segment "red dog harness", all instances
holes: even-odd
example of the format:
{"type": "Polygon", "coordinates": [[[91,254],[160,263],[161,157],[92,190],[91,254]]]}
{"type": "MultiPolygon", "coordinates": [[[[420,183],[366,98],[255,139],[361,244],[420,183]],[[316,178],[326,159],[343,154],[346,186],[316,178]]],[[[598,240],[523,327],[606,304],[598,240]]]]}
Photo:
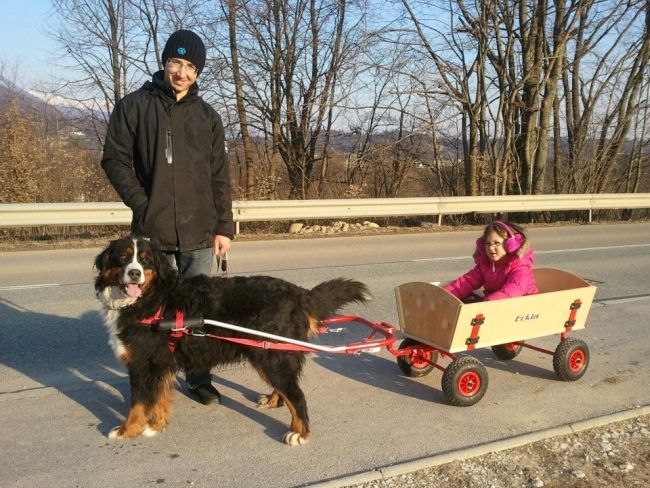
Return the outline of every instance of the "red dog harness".
{"type": "MultiPolygon", "coordinates": [[[[169,350],[173,353],[175,350],[177,340],[182,337],[184,333],[187,333],[187,329],[184,325],[184,318],[183,311],[177,309],[175,320],[175,327],[171,329],[170,340],[168,343],[169,350]]],[[[161,306],[151,317],[145,318],[138,321],[138,324],[150,326],[158,325],[163,318],[163,310],[161,306]]]]}
{"type": "MultiPolygon", "coordinates": [[[[192,330],[185,325],[183,310],[176,310],[175,321],[174,327],[170,329],[171,333],[168,345],[169,350],[173,353],[176,348],[176,342],[184,335],[189,335],[199,337],[207,337],[213,339],[225,340],[231,342],[243,345],[265,349],[291,351],[313,352],[313,349],[295,344],[285,343],[279,343],[270,341],[232,337],[225,337],[198,331],[192,330]]],[[[139,324],[147,326],[155,326],[160,324],[164,317],[162,306],[151,316],[138,321],[139,324]]]]}

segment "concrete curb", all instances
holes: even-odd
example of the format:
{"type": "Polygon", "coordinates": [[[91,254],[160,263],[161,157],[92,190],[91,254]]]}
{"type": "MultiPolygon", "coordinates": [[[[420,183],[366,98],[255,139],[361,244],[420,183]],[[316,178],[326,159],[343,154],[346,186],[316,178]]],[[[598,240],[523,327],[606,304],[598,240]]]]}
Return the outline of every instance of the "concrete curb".
{"type": "Polygon", "coordinates": [[[352,485],[385,479],[459,460],[475,457],[494,452],[520,447],[524,445],[562,435],[569,435],[593,428],[650,414],[650,405],[645,405],[607,415],[575,422],[556,427],[512,437],[472,447],[459,449],[420,459],[326,481],[305,485],[311,488],[340,488],[352,485]]]}

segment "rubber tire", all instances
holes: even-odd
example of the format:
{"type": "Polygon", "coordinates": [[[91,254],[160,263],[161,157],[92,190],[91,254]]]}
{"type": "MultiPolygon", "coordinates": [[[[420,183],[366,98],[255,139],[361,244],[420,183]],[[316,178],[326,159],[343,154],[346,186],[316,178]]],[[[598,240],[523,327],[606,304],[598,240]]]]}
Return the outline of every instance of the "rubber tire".
{"type": "Polygon", "coordinates": [[[553,357],[553,366],[556,373],[559,378],[564,381],[575,381],[581,378],[585,373],[589,365],[590,354],[587,344],[582,340],[574,338],[566,338],[560,342],[555,351],[553,357]]]}
{"type": "MultiPolygon", "coordinates": [[[[397,363],[402,372],[409,377],[421,377],[430,373],[434,368],[434,366],[423,361],[422,363],[417,362],[413,365],[413,360],[411,356],[405,356],[397,356],[397,363]]],[[[410,338],[405,338],[399,345],[398,349],[404,349],[415,346],[422,345],[420,342],[410,338]]],[[[432,351],[434,352],[428,352],[423,354],[424,357],[434,363],[438,361],[438,352],[432,351]]]]}
{"type": "Polygon", "coordinates": [[[465,407],[473,405],[481,400],[487,390],[489,381],[487,371],[481,362],[476,358],[469,356],[463,356],[451,362],[443,374],[442,381],[442,389],[446,398],[451,405],[465,407]]]}
{"type": "Polygon", "coordinates": [[[523,349],[523,345],[516,345],[513,343],[509,343],[505,344],[495,345],[491,347],[493,353],[498,359],[505,360],[511,360],[515,358],[523,349]]]}

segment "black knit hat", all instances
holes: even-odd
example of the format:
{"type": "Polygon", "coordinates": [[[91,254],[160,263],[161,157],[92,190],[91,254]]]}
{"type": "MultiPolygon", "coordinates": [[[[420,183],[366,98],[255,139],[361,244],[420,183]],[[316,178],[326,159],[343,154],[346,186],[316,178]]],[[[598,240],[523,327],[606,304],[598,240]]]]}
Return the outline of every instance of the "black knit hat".
{"type": "Polygon", "coordinates": [[[200,37],[192,31],[186,30],[179,30],[170,35],[166,43],[161,56],[163,65],[166,63],[169,58],[177,58],[184,59],[192,63],[197,69],[197,74],[200,74],[204,67],[206,58],[206,49],[204,44],[200,37]]]}

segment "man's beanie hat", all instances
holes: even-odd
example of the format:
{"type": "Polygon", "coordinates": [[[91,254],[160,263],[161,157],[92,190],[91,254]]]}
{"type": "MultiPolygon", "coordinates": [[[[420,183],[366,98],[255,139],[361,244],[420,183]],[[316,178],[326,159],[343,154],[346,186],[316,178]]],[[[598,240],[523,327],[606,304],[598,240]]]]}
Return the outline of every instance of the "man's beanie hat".
{"type": "Polygon", "coordinates": [[[204,68],[206,57],[206,49],[204,44],[200,37],[192,31],[186,30],[179,30],[171,34],[162,52],[162,63],[165,64],[169,58],[177,58],[184,59],[192,63],[197,69],[197,73],[200,73],[204,68]]]}

